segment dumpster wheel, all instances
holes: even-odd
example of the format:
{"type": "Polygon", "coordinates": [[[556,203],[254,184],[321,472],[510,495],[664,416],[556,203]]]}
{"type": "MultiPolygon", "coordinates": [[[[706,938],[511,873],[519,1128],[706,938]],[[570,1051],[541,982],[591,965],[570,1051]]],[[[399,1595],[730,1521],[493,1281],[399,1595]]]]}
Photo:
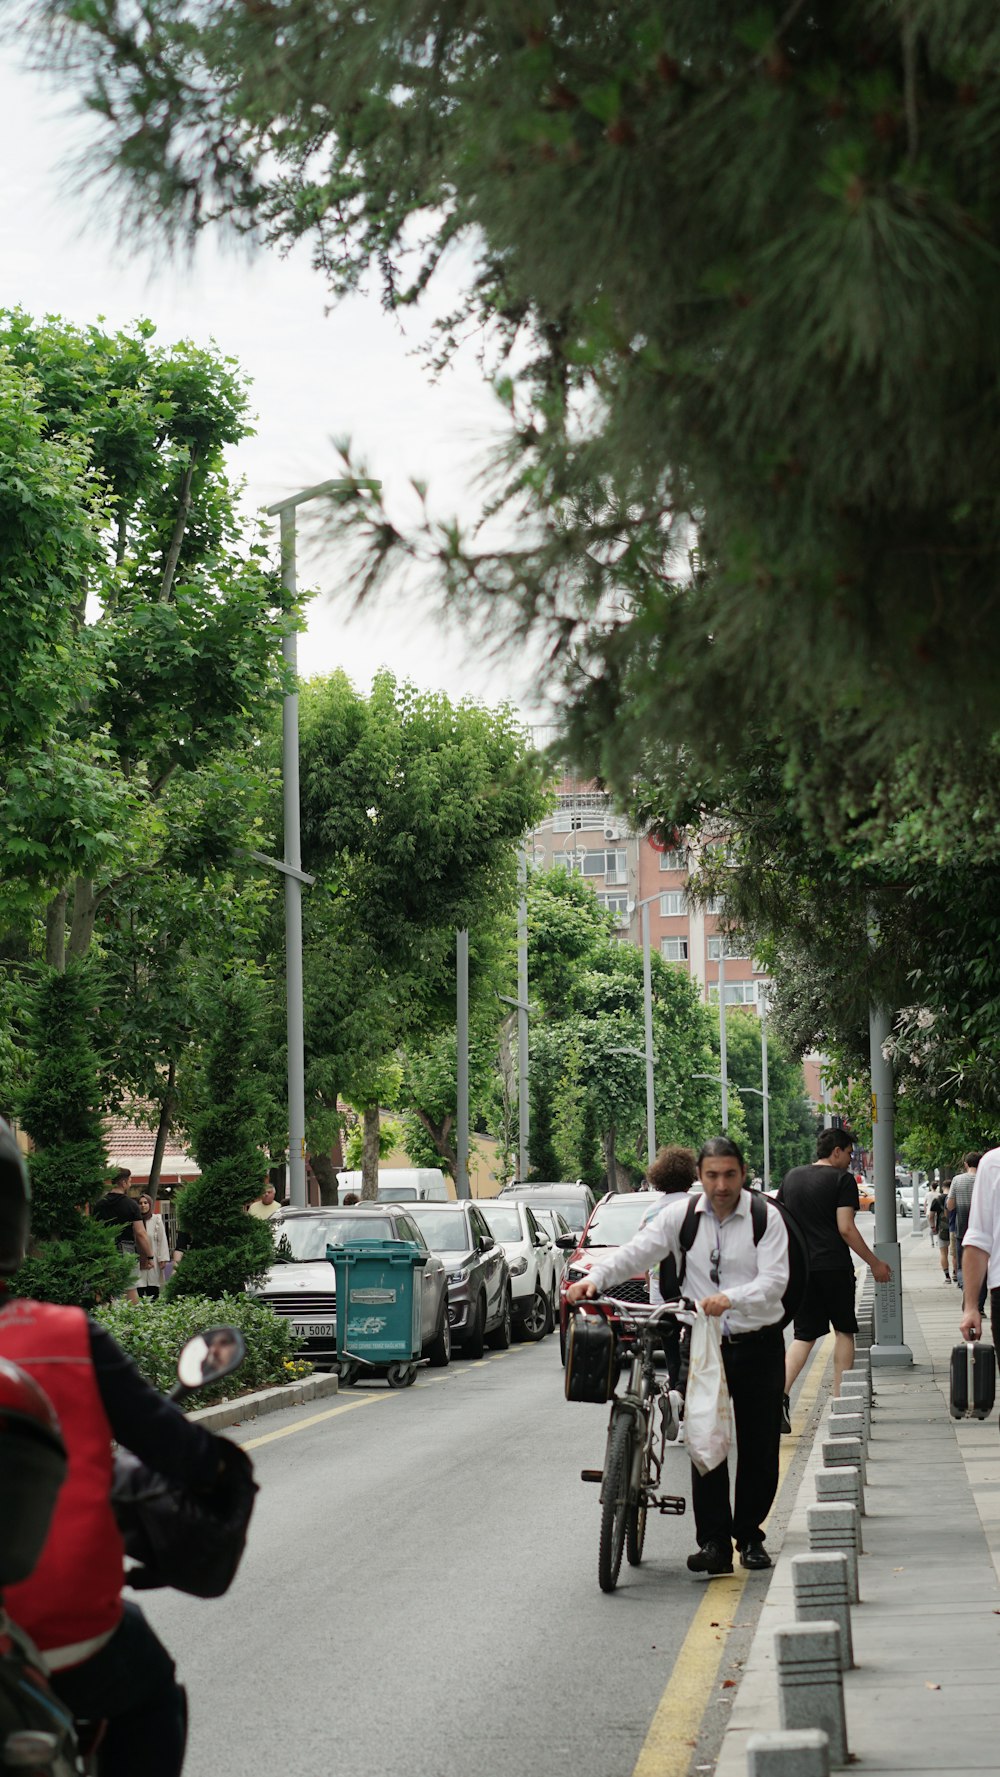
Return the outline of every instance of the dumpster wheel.
{"type": "Polygon", "coordinates": [[[402,1388],[411,1386],[415,1381],[417,1373],[417,1364],[395,1363],[388,1366],[387,1379],[390,1388],[402,1388]]]}

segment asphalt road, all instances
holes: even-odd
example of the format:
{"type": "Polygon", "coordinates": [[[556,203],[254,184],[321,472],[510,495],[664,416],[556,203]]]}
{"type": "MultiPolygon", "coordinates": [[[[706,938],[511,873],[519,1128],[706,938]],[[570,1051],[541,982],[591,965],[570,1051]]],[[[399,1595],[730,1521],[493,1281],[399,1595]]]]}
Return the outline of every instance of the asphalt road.
{"type": "MultiPolygon", "coordinates": [[[[457,1358],[446,1372],[427,1372],[410,1391],[350,1390],[333,1399],[331,1416],[277,1438],[314,1412],[302,1407],[248,1427],[243,1442],[270,1438],[253,1451],[261,1490],[245,1564],[229,1598],[207,1603],[168,1593],[143,1595],[144,1606],[175,1657],[191,1698],[192,1732],[186,1777],[243,1777],[255,1771],[312,1777],[350,1771],[353,1777],[491,1777],[630,1777],[683,1637],[705,1590],[683,1567],[694,1541],[690,1517],[650,1519],[642,1568],[623,1567],[619,1590],[608,1598],[597,1587],[598,1488],[580,1482],[579,1470],[602,1462],[607,1409],[564,1402],[557,1341],[552,1337],[473,1364],[457,1358]]],[[[670,1458],[678,1492],[688,1492],[688,1462],[680,1449],[670,1458]]]]}

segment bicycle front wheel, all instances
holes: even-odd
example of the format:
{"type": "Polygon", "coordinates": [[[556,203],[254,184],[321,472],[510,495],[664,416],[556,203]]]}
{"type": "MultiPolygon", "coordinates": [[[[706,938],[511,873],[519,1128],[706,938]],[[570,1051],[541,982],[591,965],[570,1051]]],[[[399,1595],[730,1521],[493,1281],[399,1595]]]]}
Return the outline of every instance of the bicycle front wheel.
{"type": "Polygon", "coordinates": [[[647,1523],[647,1510],[645,1490],[648,1479],[648,1462],[643,1460],[639,1494],[629,1505],[626,1524],[626,1554],[629,1565],[638,1566],[642,1559],[647,1523]]]}
{"type": "Polygon", "coordinates": [[[630,1419],[620,1413],[611,1429],[604,1475],[598,1570],[600,1588],[607,1593],[614,1590],[619,1576],[630,1508],[630,1480],[633,1432],[630,1419]]]}

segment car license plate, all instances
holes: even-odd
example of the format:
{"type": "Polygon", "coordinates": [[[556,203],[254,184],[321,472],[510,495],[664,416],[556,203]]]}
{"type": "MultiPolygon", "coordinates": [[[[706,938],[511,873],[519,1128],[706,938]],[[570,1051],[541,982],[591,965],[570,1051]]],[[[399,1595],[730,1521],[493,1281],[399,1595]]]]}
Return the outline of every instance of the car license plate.
{"type": "Polygon", "coordinates": [[[329,1338],[334,1339],[336,1335],[336,1328],[334,1322],[307,1321],[292,1321],[292,1330],[296,1335],[307,1338],[329,1338]]]}

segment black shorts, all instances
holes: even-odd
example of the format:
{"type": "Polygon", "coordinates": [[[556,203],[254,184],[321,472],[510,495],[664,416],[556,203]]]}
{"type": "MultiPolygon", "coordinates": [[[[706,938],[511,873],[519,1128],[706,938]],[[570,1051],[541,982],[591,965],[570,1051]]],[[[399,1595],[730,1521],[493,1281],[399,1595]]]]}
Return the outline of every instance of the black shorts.
{"type": "Polygon", "coordinates": [[[855,1285],[854,1271],[852,1267],[831,1271],[815,1271],[811,1273],[807,1289],[794,1320],[793,1330],[795,1339],[811,1341],[824,1336],[831,1326],[837,1333],[856,1334],[858,1329],[854,1303],[855,1285]]]}

